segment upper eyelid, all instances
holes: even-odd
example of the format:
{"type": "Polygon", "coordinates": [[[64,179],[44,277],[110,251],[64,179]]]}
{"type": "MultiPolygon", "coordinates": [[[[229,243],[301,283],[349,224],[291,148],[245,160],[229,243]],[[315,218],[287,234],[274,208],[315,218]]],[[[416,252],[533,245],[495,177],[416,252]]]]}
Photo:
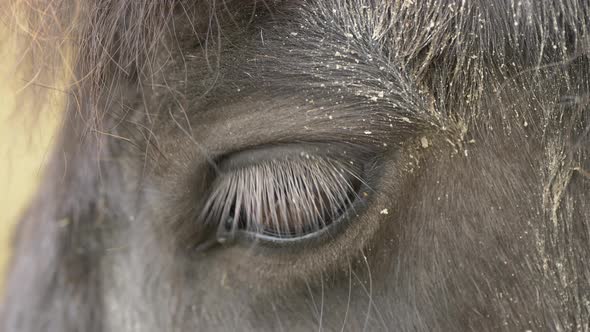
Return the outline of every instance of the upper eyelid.
{"type": "Polygon", "coordinates": [[[320,142],[343,142],[370,147],[382,148],[384,143],[388,146],[392,146],[419,130],[420,123],[415,119],[390,115],[386,110],[372,110],[360,104],[357,108],[345,107],[335,104],[325,108],[317,105],[312,105],[299,98],[287,98],[278,102],[267,96],[267,102],[237,102],[221,107],[213,107],[207,112],[194,117],[191,121],[195,140],[204,143],[209,154],[215,158],[244,150],[251,150],[263,145],[284,144],[303,142],[309,143],[320,142]],[[204,116],[210,112],[215,112],[214,122],[204,116]],[[261,117],[267,117],[272,113],[272,121],[260,122],[261,117]]]}
{"type": "Polygon", "coordinates": [[[222,171],[239,168],[249,165],[255,165],[265,160],[289,159],[308,158],[306,159],[323,158],[331,156],[336,156],[340,159],[348,159],[352,160],[359,159],[361,155],[369,153],[371,149],[358,145],[349,145],[341,143],[327,142],[314,142],[316,143],[298,144],[278,144],[258,146],[252,149],[241,150],[227,154],[218,159],[218,165],[222,171]]]}

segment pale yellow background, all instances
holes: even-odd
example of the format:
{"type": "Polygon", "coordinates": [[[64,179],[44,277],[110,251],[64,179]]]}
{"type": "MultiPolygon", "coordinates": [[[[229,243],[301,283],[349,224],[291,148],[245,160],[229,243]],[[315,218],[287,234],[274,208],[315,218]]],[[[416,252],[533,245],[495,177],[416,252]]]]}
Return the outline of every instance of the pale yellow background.
{"type": "Polygon", "coordinates": [[[43,163],[48,157],[51,143],[55,141],[55,129],[58,123],[59,108],[54,101],[48,101],[43,109],[34,109],[27,101],[22,92],[27,86],[27,78],[16,70],[16,63],[19,59],[14,42],[15,42],[0,24],[0,189],[0,266],[0,286],[6,269],[6,263],[10,254],[10,241],[15,222],[34,191],[39,179],[43,163]]]}

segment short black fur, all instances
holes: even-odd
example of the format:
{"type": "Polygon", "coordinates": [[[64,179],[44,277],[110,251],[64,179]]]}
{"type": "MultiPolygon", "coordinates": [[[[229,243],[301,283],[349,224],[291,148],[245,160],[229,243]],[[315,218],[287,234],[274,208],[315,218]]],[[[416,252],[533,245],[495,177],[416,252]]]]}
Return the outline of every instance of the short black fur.
{"type": "MultiPolygon", "coordinates": [[[[355,0],[260,1],[80,1],[77,7],[64,0],[47,3],[9,1],[14,5],[34,8],[29,15],[39,33],[75,42],[75,83],[70,87],[66,121],[40,190],[20,222],[0,318],[2,331],[175,331],[204,330],[583,331],[590,330],[590,264],[589,53],[590,5],[583,0],[403,1],[355,0]],[[350,224],[314,245],[264,246],[252,240],[195,252],[194,245],[207,240],[210,232],[199,218],[211,192],[220,158],[272,146],[310,146],[335,143],[371,156],[366,189],[358,192],[368,203],[351,217],[350,224]],[[55,23],[75,21],[75,30],[55,23]],[[36,15],[50,12],[51,20],[36,15]]],[[[31,57],[45,53],[39,68],[53,68],[44,77],[51,77],[61,66],[52,39],[29,34],[31,57]]]]}

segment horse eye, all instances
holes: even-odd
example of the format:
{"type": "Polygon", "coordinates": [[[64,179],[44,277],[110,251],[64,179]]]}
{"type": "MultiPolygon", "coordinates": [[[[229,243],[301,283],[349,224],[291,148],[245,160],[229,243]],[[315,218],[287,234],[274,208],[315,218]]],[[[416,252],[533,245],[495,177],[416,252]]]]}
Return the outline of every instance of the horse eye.
{"type": "Polygon", "coordinates": [[[240,153],[220,162],[219,173],[212,183],[211,190],[200,216],[200,222],[217,227],[217,242],[222,242],[241,234],[253,236],[258,239],[274,241],[290,241],[303,239],[322,232],[338,222],[346,211],[352,208],[355,201],[359,199],[358,192],[362,185],[363,165],[362,158],[354,157],[354,153],[336,152],[317,148],[310,152],[300,148],[274,148],[240,153]]]}

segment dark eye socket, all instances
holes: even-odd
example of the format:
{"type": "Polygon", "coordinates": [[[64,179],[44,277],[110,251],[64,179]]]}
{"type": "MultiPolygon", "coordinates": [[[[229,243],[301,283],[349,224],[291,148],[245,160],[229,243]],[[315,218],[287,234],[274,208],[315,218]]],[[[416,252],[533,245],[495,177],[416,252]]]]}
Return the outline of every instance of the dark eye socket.
{"type": "Polygon", "coordinates": [[[317,234],[337,223],[339,219],[353,204],[363,183],[364,164],[361,157],[345,149],[324,148],[278,147],[239,153],[220,162],[220,172],[212,183],[211,190],[200,216],[200,221],[211,226],[218,226],[217,240],[221,242],[238,234],[247,234],[263,240],[280,241],[296,240],[317,234]]]}

